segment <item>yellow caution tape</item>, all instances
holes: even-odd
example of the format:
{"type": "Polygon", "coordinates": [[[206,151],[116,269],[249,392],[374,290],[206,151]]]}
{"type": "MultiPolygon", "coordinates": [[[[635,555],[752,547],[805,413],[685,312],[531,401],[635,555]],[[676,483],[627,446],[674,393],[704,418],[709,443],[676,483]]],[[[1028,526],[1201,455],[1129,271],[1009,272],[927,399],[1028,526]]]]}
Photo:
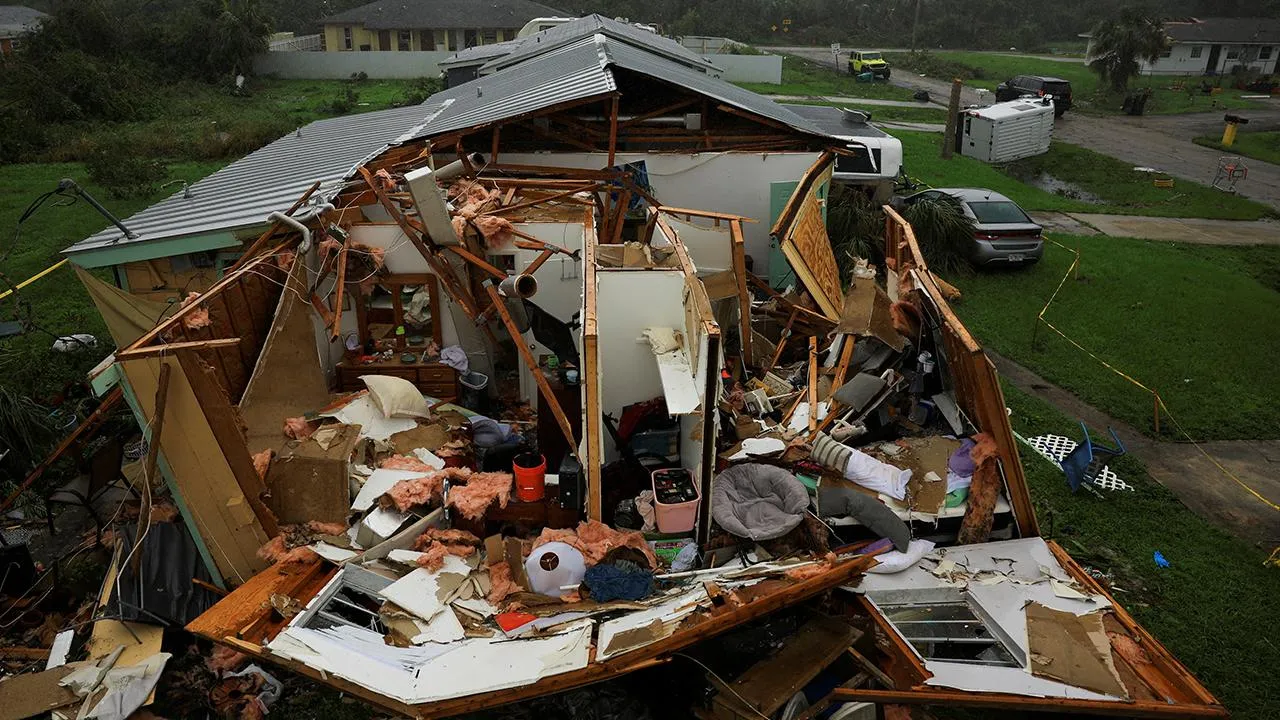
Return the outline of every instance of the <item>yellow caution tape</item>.
{"type": "Polygon", "coordinates": [[[1188,434],[1169,409],[1159,393],[1112,365],[1071,338],[1047,320],[1044,316],[1068,278],[1078,267],[1080,260],[1080,251],[1065,246],[1055,241],[1049,240],[1055,245],[1075,254],[1076,256],[1057,287],[1038,315],[1037,320],[1082,352],[1117,375],[1154,396],[1155,401],[1182,436],[1225,475],[1257,499],[1273,510],[1280,511],[1280,505],[1268,499],[1239,478],[1221,463],[1188,434]]]}

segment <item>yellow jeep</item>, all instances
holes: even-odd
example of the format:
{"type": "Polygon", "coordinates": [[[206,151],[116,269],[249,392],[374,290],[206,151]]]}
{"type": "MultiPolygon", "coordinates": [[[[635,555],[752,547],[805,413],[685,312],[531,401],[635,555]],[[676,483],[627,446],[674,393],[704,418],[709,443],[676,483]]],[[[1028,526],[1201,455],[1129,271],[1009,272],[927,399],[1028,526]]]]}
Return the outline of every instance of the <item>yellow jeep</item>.
{"type": "Polygon", "coordinates": [[[860,75],[866,73],[872,73],[874,78],[878,80],[888,80],[890,76],[890,66],[883,58],[880,51],[852,51],[848,62],[850,73],[854,75],[860,75]]]}

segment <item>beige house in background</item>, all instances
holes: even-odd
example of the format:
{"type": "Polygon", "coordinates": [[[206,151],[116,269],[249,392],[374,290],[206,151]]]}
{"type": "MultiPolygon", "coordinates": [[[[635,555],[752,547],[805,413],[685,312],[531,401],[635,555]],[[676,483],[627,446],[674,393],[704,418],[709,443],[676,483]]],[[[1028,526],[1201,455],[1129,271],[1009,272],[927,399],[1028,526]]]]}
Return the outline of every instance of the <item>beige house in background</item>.
{"type": "Polygon", "coordinates": [[[322,50],[333,52],[358,51],[453,51],[515,39],[519,30],[535,18],[564,15],[559,10],[528,0],[496,0],[480,3],[464,0],[380,0],[324,19],[322,50]]]}

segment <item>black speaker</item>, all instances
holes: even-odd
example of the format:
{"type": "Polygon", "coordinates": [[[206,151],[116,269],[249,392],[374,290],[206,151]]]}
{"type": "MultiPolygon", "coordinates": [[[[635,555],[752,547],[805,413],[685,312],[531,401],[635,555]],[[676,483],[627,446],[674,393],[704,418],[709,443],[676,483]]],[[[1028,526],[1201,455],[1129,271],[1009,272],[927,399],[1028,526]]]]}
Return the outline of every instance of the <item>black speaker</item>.
{"type": "Polygon", "coordinates": [[[585,479],[581,465],[572,454],[566,454],[562,460],[558,470],[559,484],[559,503],[562,508],[568,509],[581,510],[585,494],[585,479]]]}

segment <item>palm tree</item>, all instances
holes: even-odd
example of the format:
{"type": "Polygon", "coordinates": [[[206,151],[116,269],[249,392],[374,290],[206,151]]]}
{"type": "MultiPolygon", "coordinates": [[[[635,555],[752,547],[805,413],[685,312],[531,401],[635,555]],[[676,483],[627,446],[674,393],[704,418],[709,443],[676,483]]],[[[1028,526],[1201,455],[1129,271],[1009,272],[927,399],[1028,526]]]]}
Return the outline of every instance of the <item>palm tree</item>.
{"type": "Polygon", "coordinates": [[[1099,22],[1092,31],[1092,54],[1088,65],[1113,92],[1125,92],[1130,78],[1139,74],[1141,60],[1153,64],[1170,46],[1170,41],[1163,28],[1162,22],[1137,8],[1124,7],[1116,17],[1099,22]]]}

